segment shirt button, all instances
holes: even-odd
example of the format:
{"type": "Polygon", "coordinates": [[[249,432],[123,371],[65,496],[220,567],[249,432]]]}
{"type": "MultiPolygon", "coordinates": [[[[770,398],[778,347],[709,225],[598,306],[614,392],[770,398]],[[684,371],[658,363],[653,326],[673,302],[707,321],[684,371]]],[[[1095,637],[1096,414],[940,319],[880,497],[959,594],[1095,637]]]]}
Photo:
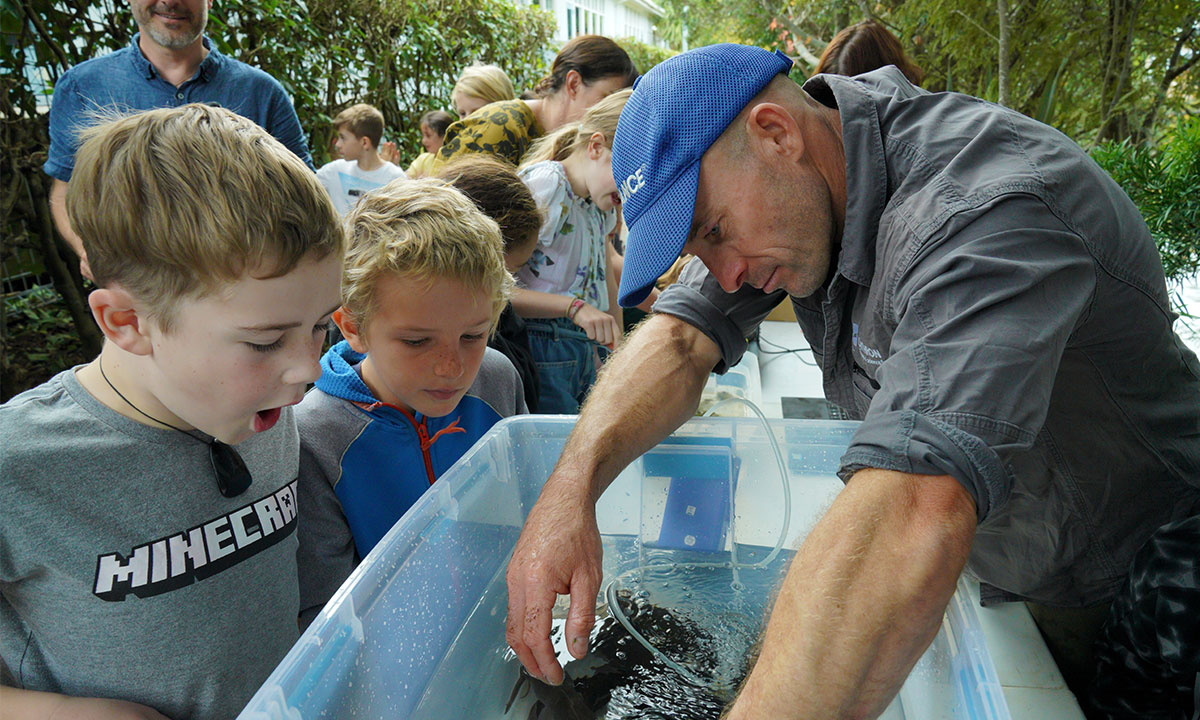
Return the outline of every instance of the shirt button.
{"type": "Polygon", "coordinates": [[[184,95],[181,91],[176,94],[176,98],[181,100],[184,99],[184,95]]]}

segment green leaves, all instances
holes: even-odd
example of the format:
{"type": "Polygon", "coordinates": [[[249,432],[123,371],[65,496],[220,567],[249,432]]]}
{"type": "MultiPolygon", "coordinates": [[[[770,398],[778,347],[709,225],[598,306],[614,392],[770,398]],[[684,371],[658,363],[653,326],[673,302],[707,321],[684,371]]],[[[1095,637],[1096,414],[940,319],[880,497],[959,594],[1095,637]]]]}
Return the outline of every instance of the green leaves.
{"type": "Polygon", "coordinates": [[[1139,208],[1162,255],[1164,270],[1169,279],[1179,279],[1200,272],[1200,194],[1196,190],[1200,185],[1200,118],[1189,118],[1170,129],[1157,144],[1141,147],[1127,140],[1103,143],[1092,152],[1092,156],[1123,188],[1139,208]]]}

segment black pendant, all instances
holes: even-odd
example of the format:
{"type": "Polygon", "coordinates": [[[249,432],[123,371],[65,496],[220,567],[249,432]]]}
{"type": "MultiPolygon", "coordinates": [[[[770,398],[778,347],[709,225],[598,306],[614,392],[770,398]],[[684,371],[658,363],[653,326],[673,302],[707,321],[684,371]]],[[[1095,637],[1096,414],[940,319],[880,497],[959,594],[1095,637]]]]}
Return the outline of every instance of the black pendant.
{"type": "Polygon", "coordinates": [[[210,454],[210,459],[220,493],[225,497],[230,498],[238,496],[247,490],[251,484],[252,478],[250,473],[239,453],[232,447],[218,440],[214,440],[209,444],[210,454]]]}

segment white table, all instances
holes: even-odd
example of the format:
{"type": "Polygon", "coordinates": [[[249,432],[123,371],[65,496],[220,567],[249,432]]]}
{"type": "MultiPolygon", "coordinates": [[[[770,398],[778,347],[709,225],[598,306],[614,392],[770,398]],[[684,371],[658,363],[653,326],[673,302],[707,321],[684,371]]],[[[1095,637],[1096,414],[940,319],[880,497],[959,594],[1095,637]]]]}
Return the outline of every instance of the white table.
{"type": "MultiPolygon", "coordinates": [[[[1061,675],[1024,604],[1011,603],[985,608],[978,606],[978,584],[971,583],[972,596],[1013,720],[1084,720],[1084,716],[1074,696],[1066,687],[1061,675]]],[[[762,342],[751,346],[758,356],[762,390],[762,411],[769,417],[782,417],[781,397],[824,398],[821,376],[799,326],[793,322],[764,322],[761,328],[762,342]],[[780,347],[799,351],[791,353],[778,353],[780,347]]]]}

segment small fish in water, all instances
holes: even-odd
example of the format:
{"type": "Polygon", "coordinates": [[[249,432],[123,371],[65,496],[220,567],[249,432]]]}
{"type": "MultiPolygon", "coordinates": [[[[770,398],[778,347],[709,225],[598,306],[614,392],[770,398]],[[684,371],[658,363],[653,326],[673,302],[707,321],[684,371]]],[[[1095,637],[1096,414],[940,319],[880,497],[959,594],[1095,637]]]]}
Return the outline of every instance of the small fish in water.
{"type": "Polygon", "coordinates": [[[516,699],[525,697],[532,687],[536,698],[527,715],[527,720],[594,720],[597,713],[585,702],[568,677],[561,686],[553,686],[534,678],[522,667],[517,681],[505,706],[505,714],[509,712],[516,699]]]}
{"type": "MultiPolygon", "coordinates": [[[[731,697],[708,688],[695,687],[658,660],[611,616],[601,620],[586,658],[569,662],[564,667],[564,683],[560,686],[551,686],[529,675],[522,669],[504,710],[509,712],[518,697],[524,698],[532,688],[536,698],[525,720],[623,720],[627,718],[660,718],[664,720],[716,720],[731,697]]],[[[633,625],[639,629],[655,627],[655,645],[672,657],[688,658],[691,664],[706,670],[716,664],[715,639],[688,621],[622,592],[619,598],[622,608],[633,625]]]]}

